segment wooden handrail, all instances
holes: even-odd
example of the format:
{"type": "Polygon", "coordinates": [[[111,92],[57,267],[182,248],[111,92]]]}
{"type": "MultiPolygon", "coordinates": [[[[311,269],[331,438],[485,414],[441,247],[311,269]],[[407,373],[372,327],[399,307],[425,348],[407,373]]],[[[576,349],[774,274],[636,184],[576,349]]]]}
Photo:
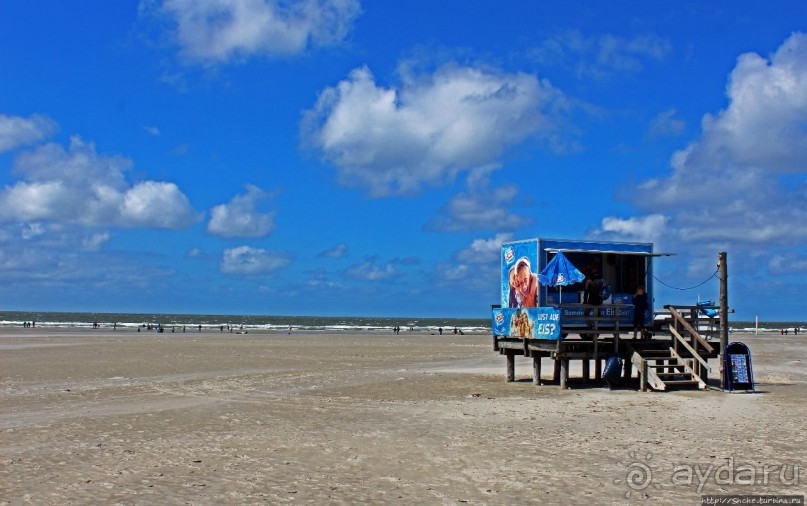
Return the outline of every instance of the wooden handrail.
{"type": "Polygon", "coordinates": [[[697,374],[693,368],[689,366],[686,362],[673,348],[669,348],[672,357],[678,359],[679,363],[684,369],[692,375],[693,379],[697,380],[703,387],[706,387],[706,382],[697,374]]]}
{"type": "Polygon", "coordinates": [[[709,368],[707,361],[702,358],[697,352],[696,350],[692,348],[680,334],[673,328],[671,328],[670,331],[673,336],[691,353],[693,357],[701,363],[704,367],[709,368]]]}
{"type": "Polygon", "coordinates": [[[702,338],[699,334],[684,318],[681,314],[676,311],[675,307],[671,306],[666,306],[675,320],[683,326],[685,330],[689,332],[696,341],[700,344],[710,353],[714,353],[714,349],[707,341],[702,338]]]}

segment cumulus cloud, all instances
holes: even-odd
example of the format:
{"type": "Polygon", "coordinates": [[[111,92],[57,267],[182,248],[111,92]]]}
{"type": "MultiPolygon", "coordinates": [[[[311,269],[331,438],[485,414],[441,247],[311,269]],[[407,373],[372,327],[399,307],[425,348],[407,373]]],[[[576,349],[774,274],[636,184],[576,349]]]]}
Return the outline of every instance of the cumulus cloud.
{"type": "Polygon", "coordinates": [[[476,238],[466,247],[453,253],[449,260],[435,263],[433,278],[440,286],[486,294],[492,298],[496,298],[496,284],[490,282],[499,278],[500,272],[501,244],[514,239],[511,233],[499,233],[492,237],[486,238],[476,238]]]}
{"type": "Polygon", "coordinates": [[[807,35],[796,33],[791,36],[768,58],[752,53],[740,55],[731,74],[726,91],[729,103],[725,110],[703,116],[701,137],[673,155],[671,176],[647,180],[638,187],[634,204],[644,211],[671,215],[670,223],[684,240],[701,241],[705,239],[751,243],[804,243],[807,239],[807,202],[804,197],[807,190],[803,177],[807,172],[807,35]],[[795,183],[793,175],[802,181],[795,183]]]}
{"type": "Polygon", "coordinates": [[[336,167],[339,181],[344,185],[364,188],[375,197],[416,193],[425,185],[438,185],[450,180],[460,172],[495,164],[506,150],[532,136],[554,137],[551,113],[563,99],[562,94],[546,82],[533,75],[447,65],[428,75],[404,74],[399,88],[379,86],[368,68],[356,68],[338,85],[322,90],[315,106],[304,115],[302,133],[306,143],[322,152],[323,157],[336,167]]]}
{"type": "Polygon", "coordinates": [[[132,165],[131,161],[122,157],[98,155],[92,143],[86,143],[77,137],[73,137],[67,150],[54,143],[41,146],[30,152],[19,155],[13,165],[12,172],[24,180],[0,190],[0,220],[30,222],[44,221],[93,227],[103,226],[142,227],[177,229],[188,226],[197,219],[187,199],[175,184],[166,182],[146,181],[130,186],[123,175],[132,165]]]}
{"type": "Polygon", "coordinates": [[[291,262],[288,254],[281,252],[273,252],[258,248],[254,248],[247,246],[240,246],[240,247],[224,250],[220,266],[220,271],[227,274],[242,275],[248,275],[246,276],[269,274],[285,267],[291,262]]]}
{"type": "Polygon", "coordinates": [[[43,140],[55,132],[58,128],[56,122],[46,116],[38,115],[33,115],[29,117],[9,116],[0,114],[0,153],[12,150],[21,146],[34,144],[43,140]]]}
{"type": "Polygon", "coordinates": [[[495,262],[500,259],[501,251],[501,247],[503,243],[513,240],[513,234],[509,233],[500,233],[489,239],[480,238],[474,239],[468,247],[460,251],[455,255],[457,260],[466,263],[474,264],[495,262]]]}
{"type": "Polygon", "coordinates": [[[513,230],[533,223],[531,218],[513,213],[509,210],[516,205],[519,189],[514,185],[505,185],[491,189],[487,177],[469,177],[467,182],[468,190],[452,197],[424,227],[424,229],[445,232],[454,232],[478,230],[513,230]]]}
{"type": "Polygon", "coordinates": [[[174,35],[182,57],[192,63],[222,63],[254,55],[282,56],[299,54],[310,48],[331,45],[342,41],[351,29],[353,21],[360,12],[359,0],[305,0],[293,2],[278,0],[164,0],[157,11],[169,17],[175,27],[174,35]]]}
{"type": "Polygon", "coordinates": [[[208,223],[207,230],[213,234],[229,238],[240,237],[259,238],[270,234],[275,228],[275,213],[259,213],[256,208],[260,202],[267,199],[269,195],[258,187],[248,184],[246,188],[246,193],[233,197],[229,203],[216,206],[211,210],[211,218],[208,223]]]}
{"type": "Polygon", "coordinates": [[[577,30],[571,30],[546,40],[531,53],[539,63],[572,67],[578,76],[598,79],[609,78],[616,75],[641,71],[647,60],[663,60],[673,49],[668,40],[651,33],[626,37],[612,34],[586,35],[577,30]]]}
{"type": "Polygon", "coordinates": [[[648,216],[626,218],[612,217],[606,217],[602,219],[601,228],[594,234],[597,236],[617,236],[623,239],[645,242],[654,242],[665,236],[667,232],[668,217],[660,214],[646,215],[648,216]]]}
{"type": "Polygon", "coordinates": [[[18,224],[0,224],[0,276],[10,294],[14,292],[16,287],[26,286],[20,293],[33,293],[57,290],[74,298],[84,297],[90,292],[89,288],[110,290],[114,292],[132,290],[145,291],[160,290],[175,272],[170,269],[154,267],[143,262],[142,256],[133,256],[117,251],[104,251],[111,236],[109,232],[88,231],[55,223],[33,223],[22,226],[18,224]]]}

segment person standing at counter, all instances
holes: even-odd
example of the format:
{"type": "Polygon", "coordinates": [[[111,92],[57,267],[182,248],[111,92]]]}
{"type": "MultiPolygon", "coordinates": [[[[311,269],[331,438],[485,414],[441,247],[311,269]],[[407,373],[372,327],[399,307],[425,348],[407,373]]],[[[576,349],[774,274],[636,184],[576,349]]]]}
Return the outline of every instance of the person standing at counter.
{"type": "Polygon", "coordinates": [[[633,339],[637,339],[637,333],[641,332],[642,337],[644,338],[645,332],[644,325],[645,317],[648,307],[648,300],[647,295],[645,292],[644,286],[639,286],[636,291],[632,300],[634,308],[633,309],[633,339]]]}

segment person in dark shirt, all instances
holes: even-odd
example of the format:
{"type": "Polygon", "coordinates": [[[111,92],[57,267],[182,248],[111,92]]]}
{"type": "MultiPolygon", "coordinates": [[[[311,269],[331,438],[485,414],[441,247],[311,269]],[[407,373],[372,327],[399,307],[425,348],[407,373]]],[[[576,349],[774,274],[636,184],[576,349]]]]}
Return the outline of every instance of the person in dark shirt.
{"type": "Polygon", "coordinates": [[[602,304],[602,295],[603,281],[600,277],[598,271],[594,270],[586,280],[584,290],[584,304],[589,304],[594,306],[598,306],[602,304]]]}
{"type": "MultiPolygon", "coordinates": [[[[602,296],[602,289],[604,281],[600,276],[598,269],[592,268],[585,281],[584,288],[584,294],[583,303],[592,306],[599,306],[603,303],[602,296]]],[[[586,326],[590,329],[594,329],[594,319],[591,317],[598,318],[600,315],[599,308],[587,308],[583,311],[587,318],[586,326]]],[[[592,333],[585,332],[580,334],[582,339],[587,340],[591,340],[596,336],[592,333]]]]}
{"type": "Polygon", "coordinates": [[[633,313],[633,324],[634,332],[633,339],[636,339],[637,333],[641,332],[643,338],[645,335],[645,329],[644,327],[645,317],[648,307],[648,299],[643,286],[639,286],[636,291],[632,300],[634,308],[633,313]]]}

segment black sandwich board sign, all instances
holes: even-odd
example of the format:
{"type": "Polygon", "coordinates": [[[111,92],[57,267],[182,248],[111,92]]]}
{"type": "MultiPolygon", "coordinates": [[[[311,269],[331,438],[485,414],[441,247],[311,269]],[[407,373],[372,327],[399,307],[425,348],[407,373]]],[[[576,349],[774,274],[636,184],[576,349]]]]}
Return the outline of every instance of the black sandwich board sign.
{"type": "Polygon", "coordinates": [[[738,342],[733,342],[728,345],[724,351],[724,364],[723,372],[725,376],[725,380],[726,390],[730,392],[736,390],[748,390],[755,391],[754,386],[753,373],[750,350],[744,343],[738,342]]]}

